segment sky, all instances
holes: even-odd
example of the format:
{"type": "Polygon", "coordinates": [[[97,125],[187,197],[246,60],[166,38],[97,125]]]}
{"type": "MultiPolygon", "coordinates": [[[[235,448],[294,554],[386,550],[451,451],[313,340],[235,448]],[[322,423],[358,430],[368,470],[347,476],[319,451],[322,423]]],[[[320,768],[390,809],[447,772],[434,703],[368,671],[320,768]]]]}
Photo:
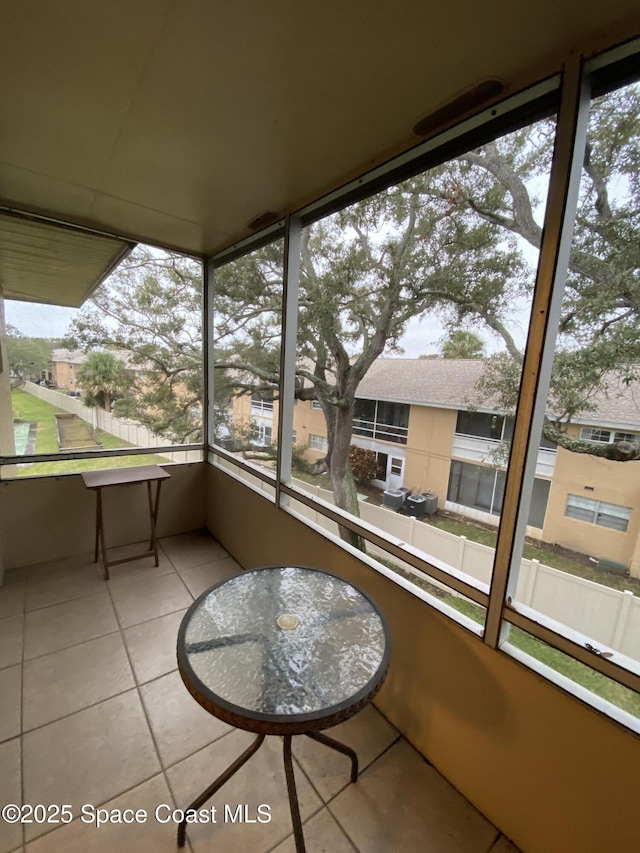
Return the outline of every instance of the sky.
{"type": "Polygon", "coordinates": [[[78,309],[32,303],[5,300],[5,316],[7,324],[13,325],[24,335],[34,337],[55,338],[64,337],[72,319],[78,309]]]}

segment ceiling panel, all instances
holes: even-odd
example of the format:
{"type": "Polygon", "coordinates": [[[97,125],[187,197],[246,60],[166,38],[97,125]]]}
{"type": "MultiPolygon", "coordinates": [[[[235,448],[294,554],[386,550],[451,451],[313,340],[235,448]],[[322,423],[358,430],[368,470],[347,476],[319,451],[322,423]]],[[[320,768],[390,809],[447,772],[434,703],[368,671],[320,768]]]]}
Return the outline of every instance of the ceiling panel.
{"type": "Polygon", "coordinates": [[[314,5],[292,0],[274,0],[269,5],[252,0],[168,0],[25,0],[1,5],[0,28],[3,74],[0,80],[0,181],[7,179],[0,192],[8,204],[198,253],[208,253],[248,234],[247,221],[267,210],[289,210],[416,142],[410,130],[417,121],[465,89],[490,75],[503,78],[511,90],[557,70],[570,48],[611,44],[613,38],[638,33],[637,0],[563,0],[484,0],[459,0],[445,4],[435,0],[397,0],[393,3],[333,0],[314,5]]]}

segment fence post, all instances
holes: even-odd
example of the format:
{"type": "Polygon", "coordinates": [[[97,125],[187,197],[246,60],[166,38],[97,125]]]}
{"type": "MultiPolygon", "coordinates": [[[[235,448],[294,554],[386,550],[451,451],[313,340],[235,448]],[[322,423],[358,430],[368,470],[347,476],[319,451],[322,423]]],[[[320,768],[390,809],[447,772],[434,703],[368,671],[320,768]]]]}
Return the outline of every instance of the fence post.
{"type": "Polygon", "coordinates": [[[458,543],[458,556],[457,558],[458,564],[456,568],[462,570],[463,566],[467,540],[466,536],[460,536],[458,543]]]}
{"type": "Polygon", "coordinates": [[[417,520],[415,516],[410,516],[409,519],[410,522],[409,527],[409,540],[408,544],[411,546],[414,546],[415,536],[415,529],[417,520]]]}
{"type": "Polygon", "coordinates": [[[534,591],[537,579],[538,571],[540,564],[538,559],[532,559],[527,561],[529,564],[529,570],[526,576],[526,581],[522,585],[522,591],[520,588],[520,584],[518,584],[516,594],[518,602],[523,605],[531,607],[533,606],[534,591]]]}
{"type": "Polygon", "coordinates": [[[620,650],[630,611],[631,603],[634,596],[632,591],[624,590],[618,614],[614,628],[613,637],[611,643],[612,648],[620,650]]]}

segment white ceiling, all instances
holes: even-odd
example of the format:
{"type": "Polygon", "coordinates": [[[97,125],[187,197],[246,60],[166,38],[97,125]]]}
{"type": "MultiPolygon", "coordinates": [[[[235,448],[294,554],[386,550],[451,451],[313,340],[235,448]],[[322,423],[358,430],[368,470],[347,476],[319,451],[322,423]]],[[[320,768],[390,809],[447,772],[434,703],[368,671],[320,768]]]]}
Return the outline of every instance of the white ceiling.
{"type": "Polygon", "coordinates": [[[266,211],[290,211],[417,141],[410,132],[415,123],[448,100],[486,77],[501,77],[512,91],[558,69],[571,48],[593,51],[640,32],[637,0],[448,0],[323,0],[313,3],[295,0],[3,0],[0,4],[0,121],[0,198],[3,204],[194,253],[208,254],[248,234],[247,222],[266,211]]]}

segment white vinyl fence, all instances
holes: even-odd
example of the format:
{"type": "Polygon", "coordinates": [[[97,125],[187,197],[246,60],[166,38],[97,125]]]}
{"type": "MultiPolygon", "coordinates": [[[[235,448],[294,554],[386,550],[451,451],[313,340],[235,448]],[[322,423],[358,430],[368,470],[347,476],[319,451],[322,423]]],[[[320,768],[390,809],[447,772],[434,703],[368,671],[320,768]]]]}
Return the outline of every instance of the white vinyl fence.
{"type": "MultiPolygon", "coordinates": [[[[621,592],[597,583],[574,576],[532,560],[522,559],[515,599],[520,604],[529,607],[585,635],[602,644],[636,660],[640,660],[640,599],[628,591],[621,592]]],[[[444,531],[411,517],[400,515],[389,509],[360,502],[361,519],[405,543],[484,583],[489,584],[494,560],[494,549],[444,531]]],[[[337,534],[337,526],[312,508],[299,504],[295,510],[322,527],[337,534]]],[[[333,504],[332,493],[296,479],[296,487],[333,504]]],[[[383,555],[383,550],[370,547],[371,552],[383,555]]]]}
{"type": "MultiPolygon", "coordinates": [[[[119,418],[101,408],[86,406],[80,399],[71,397],[63,393],[43,387],[31,382],[26,382],[22,387],[26,392],[59,408],[76,415],[90,424],[94,429],[98,428],[127,442],[136,447],[162,447],[175,446],[175,443],[157,435],[138,423],[119,418]]],[[[168,461],[183,462],[201,461],[202,455],[200,450],[174,451],[168,461]]]]}

